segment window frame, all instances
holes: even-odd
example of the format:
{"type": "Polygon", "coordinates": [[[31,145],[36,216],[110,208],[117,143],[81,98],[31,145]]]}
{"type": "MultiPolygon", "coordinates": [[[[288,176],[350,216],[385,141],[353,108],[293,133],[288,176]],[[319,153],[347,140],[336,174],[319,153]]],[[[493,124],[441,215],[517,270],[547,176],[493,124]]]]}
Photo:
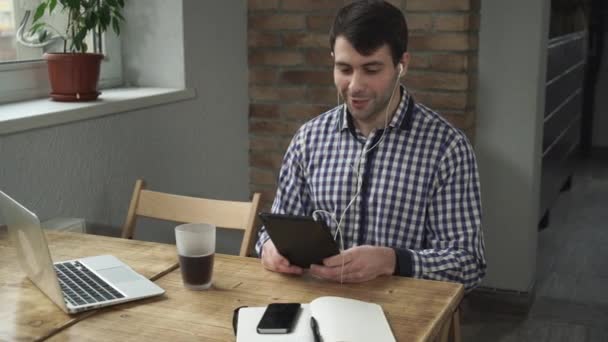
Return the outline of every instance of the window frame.
{"type": "MultiPolygon", "coordinates": [[[[44,59],[39,59],[21,60],[5,62],[0,62],[0,104],[47,97],[51,90],[48,78],[48,71],[44,59]]],[[[113,31],[109,30],[102,37],[104,48],[104,57],[101,64],[100,76],[98,86],[99,89],[121,86],[123,82],[121,42],[119,38],[113,31]]],[[[21,20],[15,14],[15,23],[21,20]]],[[[17,9],[14,14],[21,13],[17,9]]]]}

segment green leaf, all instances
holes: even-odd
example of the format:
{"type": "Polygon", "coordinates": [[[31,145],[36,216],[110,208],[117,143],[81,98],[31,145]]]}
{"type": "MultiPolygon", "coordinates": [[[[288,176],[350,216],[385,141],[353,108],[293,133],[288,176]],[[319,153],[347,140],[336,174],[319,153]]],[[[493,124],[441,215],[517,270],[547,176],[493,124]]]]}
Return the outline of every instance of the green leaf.
{"type": "Polygon", "coordinates": [[[34,23],[38,20],[43,16],[45,11],[47,7],[47,3],[46,2],[42,2],[37,8],[32,22],[34,23]]]}
{"type": "Polygon", "coordinates": [[[76,9],[74,10],[79,10],[80,5],[80,1],[78,0],[67,0],[66,2],[69,8],[76,9]]]}
{"type": "Polygon", "coordinates": [[[46,30],[41,30],[40,32],[39,30],[38,38],[40,42],[44,42],[48,36],[48,31],[46,30]]]}
{"type": "Polygon", "coordinates": [[[124,4],[124,0],[118,0],[119,6],[122,8],[124,8],[125,2],[124,4]]]}
{"type": "Polygon", "coordinates": [[[125,19],[120,12],[116,10],[116,11],[113,12],[114,16],[118,17],[121,21],[125,21],[125,19]]]}
{"type": "Polygon", "coordinates": [[[97,17],[95,12],[90,12],[86,17],[85,21],[85,25],[89,28],[94,28],[97,23],[97,17]]]}
{"type": "Polygon", "coordinates": [[[120,26],[117,18],[115,17],[113,17],[112,20],[112,25],[113,29],[116,34],[116,35],[120,35],[120,26]]]}
{"type": "Polygon", "coordinates": [[[51,14],[54,9],[55,8],[57,4],[57,0],[50,0],[49,5],[49,14],[51,14]]]}
{"type": "Polygon", "coordinates": [[[104,31],[110,23],[111,21],[110,9],[105,6],[100,8],[100,14],[99,12],[100,18],[99,17],[100,25],[104,31]]]}
{"type": "Polygon", "coordinates": [[[39,22],[33,25],[32,25],[29,31],[30,33],[34,33],[42,27],[46,25],[44,22],[39,22]]]}
{"type": "Polygon", "coordinates": [[[81,52],[85,52],[86,51],[82,49],[86,49],[86,45],[84,42],[84,38],[85,40],[88,30],[85,28],[80,28],[78,32],[74,35],[73,40],[73,45],[75,46],[76,50],[81,52]]]}

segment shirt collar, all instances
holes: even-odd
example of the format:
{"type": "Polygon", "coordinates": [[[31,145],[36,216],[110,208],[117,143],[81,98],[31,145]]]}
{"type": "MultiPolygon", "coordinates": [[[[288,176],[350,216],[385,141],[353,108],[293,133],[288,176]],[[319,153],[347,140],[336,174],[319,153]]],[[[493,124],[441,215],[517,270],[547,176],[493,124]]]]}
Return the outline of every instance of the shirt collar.
{"type": "MultiPolygon", "coordinates": [[[[392,128],[399,127],[399,129],[407,131],[411,128],[414,105],[413,97],[407,91],[404,86],[400,86],[401,100],[388,126],[392,128]]],[[[337,126],[338,131],[349,129],[353,132],[355,131],[354,123],[352,119],[352,116],[348,110],[346,104],[342,104],[340,111],[340,115],[338,117],[339,123],[337,126]]]]}

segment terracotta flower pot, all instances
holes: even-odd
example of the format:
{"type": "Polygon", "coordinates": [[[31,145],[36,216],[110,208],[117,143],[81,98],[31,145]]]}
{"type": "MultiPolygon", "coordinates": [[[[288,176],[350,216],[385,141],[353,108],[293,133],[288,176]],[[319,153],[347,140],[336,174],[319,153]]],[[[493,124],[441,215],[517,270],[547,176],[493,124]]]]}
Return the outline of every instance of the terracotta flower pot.
{"type": "Polygon", "coordinates": [[[97,84],[99,79],[100,65],[103,56],[102,54],[82,53],[47,53],[43,55],[47,62],[49,78],[52,90],[50,95],[53,100],[58,101],[70,102],[77,101],[91,101],[96,99],[100,93],[97,90],[97,84]]]}

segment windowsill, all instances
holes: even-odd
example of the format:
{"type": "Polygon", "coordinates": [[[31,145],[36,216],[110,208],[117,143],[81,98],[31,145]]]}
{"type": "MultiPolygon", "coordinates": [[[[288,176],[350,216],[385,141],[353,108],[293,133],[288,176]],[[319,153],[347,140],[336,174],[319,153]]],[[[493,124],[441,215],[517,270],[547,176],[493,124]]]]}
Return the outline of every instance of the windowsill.
{"type": "Polygon", "coordinates": [[[45,127],[88,119],[160,105],[190,99],[196,97],[195,89],[144,88],[115,88],[113,89],[104,89],[98,100],[90,102],[56,102],[47,98],[4,104],[0,104],[0,135],[10,134],[32,129],[45,127]]]}

